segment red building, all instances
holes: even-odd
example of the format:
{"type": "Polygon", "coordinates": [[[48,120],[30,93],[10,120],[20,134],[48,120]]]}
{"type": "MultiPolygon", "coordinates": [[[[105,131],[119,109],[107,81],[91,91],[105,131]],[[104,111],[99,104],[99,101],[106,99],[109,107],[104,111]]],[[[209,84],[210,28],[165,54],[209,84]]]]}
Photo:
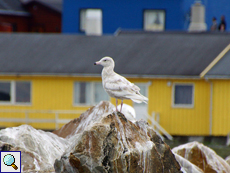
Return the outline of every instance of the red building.
{"type": "Polygon", "coordinates": [[[61,31],[62,4],[62,0],[0,0],[0,32],[41,32],[56,33],[60,33],[61,31]]]}

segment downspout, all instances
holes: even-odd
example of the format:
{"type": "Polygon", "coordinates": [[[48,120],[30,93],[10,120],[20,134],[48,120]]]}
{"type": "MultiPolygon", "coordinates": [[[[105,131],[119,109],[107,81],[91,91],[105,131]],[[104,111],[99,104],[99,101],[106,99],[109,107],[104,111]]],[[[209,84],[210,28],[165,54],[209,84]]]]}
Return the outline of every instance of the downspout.
{"type": "Polygon", "coordinates": [[[212,115],[213,107],[213,82],[212,81],[208,81],[210,85],[210,99],[209,114],[209,133],[210,137],[212,134],[212,130],[213,124],[212,125],[213,119],[213,113],[212,115]]]}

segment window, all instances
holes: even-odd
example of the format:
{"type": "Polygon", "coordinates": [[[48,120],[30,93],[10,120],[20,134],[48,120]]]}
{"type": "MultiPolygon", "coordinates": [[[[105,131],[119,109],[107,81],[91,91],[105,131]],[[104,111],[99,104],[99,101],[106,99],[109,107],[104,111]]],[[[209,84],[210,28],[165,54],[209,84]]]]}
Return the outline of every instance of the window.
{"type": "Polygon", "coordinates": [[[95,85],[94,90],[95,88],[94,95],[94,99],[95,103],[98,103],[103,100],[107,100],[107,101],[109,100],[109,96],[105,91],[101,83],[94,83],[94,87],[95,85]]]}
{"type": "Polygon", "coordinates": [[[0,84],[0,103],[11,104],[26,104],[31,103],[31,83],[26,81],[1,81],[0,84]]]}
{"type": "Polygon", "coordinates": [[[186,107],[190,108],[194,106],[194,85],[192,84],[174,84],[173,87],[173,106],[176,107],[186,107]]]}
{"type": "Polygon", "coordinates": [[[80,12],[80,31],[85,32],[85,28],[86,18],[86,9],[81,9],[80,12]]]}
{"type": "Polygon", "coordinates": [[[16,86],[15,84],[15,102],[18,103],[30,103],[31,101],[31,86],[30,82],[15,82],[16,86]]]}
{"type": "MultiPolygon", "coordinates": [[[[148,104],[143,103],[145,102],[139,103],[137,103],[133,102],[133,108],[135,109],[136,117],[137,120],[143,119],[147,121],[148,117],[147,119],[146,116],[148,113],[147,114],[148,110],[148,104]]],[[[140,89],[140,93],[146,97],[148,98],[148,91],[149,83],[135,83],[135,85],[137,85],[140,89]]]]}
{"type": "Polygon", "coordinates": [[[91,105],[99,103],[101,101],[105,100],[109,100],[109,96],[108,95],[104,90],[101,82],[75,82],[74,85],[74,104],[77,105],[81,104],[84,105],[91,105]]]}
{"type": "MultiPolygon", "coordinates": [[[[144,96],[148,98],[148,84],[144,83],[135,83],[135,85],[137,85],[140,89],[140,93],[144,96]]],[[[142,105],[146,106],[148,105],[143,102],[141,103],[137,103],[133,102],[134,105],[138,105],[138,106],[142,105]]]]}
{"type": "Polygon", "coordinates": [[[163,10],[144,10],[144,30],[149,31],[161,31],[165,30],[165,11],[163,10]]]}
{"type": "Polygon", "coordinates": [[[11,98],[11,83],[9,82],[0,82],[0,101],[3,102],[10,102],[11,98]]]}
{"type": "Polygon", "coordinates": [[[91,94],[90,83],[82,82],[75,82],[74,85],[74,103],[77,104],[90,104],[90,96],[91,94]]]}
{"type": "Polygon", "coordinates": [[[88,35],[101,35],[102,33],[102,10],[100,9],[81,9],[80,12],[80,31],[84,32],[88,35]]]}

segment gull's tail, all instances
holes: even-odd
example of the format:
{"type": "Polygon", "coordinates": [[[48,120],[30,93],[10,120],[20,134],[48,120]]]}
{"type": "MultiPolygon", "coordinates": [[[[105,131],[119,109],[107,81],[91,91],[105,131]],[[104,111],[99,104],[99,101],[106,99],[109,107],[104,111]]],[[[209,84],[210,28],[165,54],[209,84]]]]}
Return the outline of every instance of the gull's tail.
{"type": "Polygon", "coordinates": [[[148,104],[148,98],[140,94],[135,94],[137,95],[131,95],[129,98],[133,101],[137,103],[142,103],[143,102],[147,104],[148,104]]]}

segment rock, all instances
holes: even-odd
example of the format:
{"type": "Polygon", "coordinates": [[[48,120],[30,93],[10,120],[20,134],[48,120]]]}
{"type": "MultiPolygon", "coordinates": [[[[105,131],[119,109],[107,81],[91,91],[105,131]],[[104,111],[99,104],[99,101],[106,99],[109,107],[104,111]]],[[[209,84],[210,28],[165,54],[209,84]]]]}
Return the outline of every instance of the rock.
{"type": "Polygon", "coordinates": [[[82,132],[89,126],[90,126],[96,122],[97,122],[105,115],[107,115],[113,112],[114,105],[113,105],[109,102],[100,102],[99,104],[94,107],[89,108],[86,112],[81,114],[80,117],[70,121],[70,122],[66,124],[61,128],[57,130],[53,131],[53,133],[61,137],[65,138],[69,138],[74,135],[82,132]]]}
{"type": "Polygon", "coordinates": [[[176,160],[168,145],[162,141],[160,137],[155,132],[145,121],[141,120],[134,123],[130,121],[121,113],[112,113],[113,105],[109,102],[102,102],[98,105],[91,108],[79,117],[79,119],[75,119],[64,126],[59,130],[53,132],[56,134],[65,138],[69,141],[70,145],[69,147],[61,157],[55,161],[54,167],[56,172],[78,172],[91,173],[89,172],[100,173],[108,173],[115,172],[132,173],[136,172],[155,173],[169,172],[178,173],[180,172],[180,166],[176,160]]]}
{"type": "Polygon", "coordinates": [[[181,169],[183,173],[204,173],[203,170],[200,169],[200,168],[193,164],[189,161],[181,156],[175,153],[174,154],[176,159],[179,163],[181,167],[181,169]]]}
{"type": "Polygon", "coordinates": [[[229,173],[230,171],[230,165],[223,159],[219,156],[211,149],[207,147],[200,143],[196,142],[192,142],[173,148],[173,150],[172,151],[183,157],[201,169],[206,173],[214,173],[218,172],[225,173],[229,173]]]}
{"type": "Polygon", "coordinates": [[[138,121],[130,122],[122,113],[113,113],[114,106],[109,102],[102,102],[96,106],[89,109],[78,118],[71,121],[58,130],[53,133],[35,129],[28,125],[23,125],[18,127],[8,128],[0,130],[0,151],[21,151],[21,156],[22,172],[72,172],[93,172],[97,173],[108,172],[150,172],[173,172],[175,173],[180,172],[180,166],[176,160],[168,145],[164,143],[161,139],[145,121],[138,121]]]}
{"type": "Polygon", "coordinates": [[[228,157],[227,156],[225,160],[230,166],[230,156],[229,156],[228,157]]]}
{"type": "Polygon", "coordinates": [[[53,165],[56,158],[59,158],[63,153],[67,147],[68,142],[65,139],[61,138],[50,132],[45,132],[41,130],[37,130],[32,127],[28,125],[22,125],[22,126],[4,129],[0,131],[0,151],[21,151],[21,160],[22,172],[41,171],[54,171],[53,165]]]}

